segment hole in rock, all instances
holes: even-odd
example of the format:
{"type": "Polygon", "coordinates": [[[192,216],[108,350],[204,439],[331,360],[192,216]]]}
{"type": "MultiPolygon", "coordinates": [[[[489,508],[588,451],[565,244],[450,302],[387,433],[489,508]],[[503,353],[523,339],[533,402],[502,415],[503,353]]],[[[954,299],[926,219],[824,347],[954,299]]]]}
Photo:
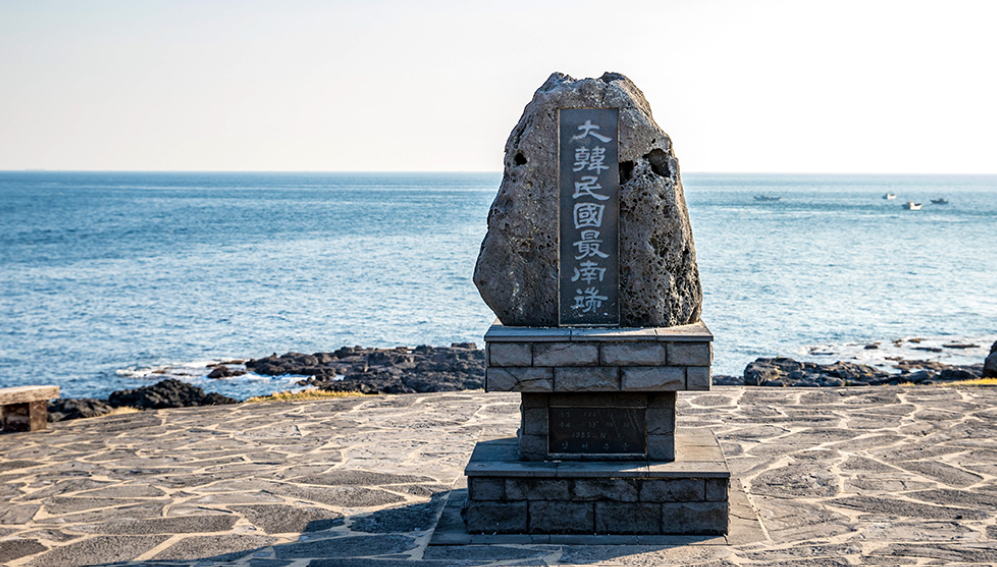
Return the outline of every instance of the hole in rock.
{"type": "Polygon", "coordinates": [[[523,154],[522,152],[518,152],[514,157],[514,161],[515,165],[520,166],[526,164],[528,160],[523,154]]]}
{"type": "Polygon", "coordinates": [[[632,161],[619,162],[619,181],[620,185],[624,185],[626,183],[632,178],[632,174],[634,167],[634,162],[632,161]]]}
{"type": "Polygon", "coordinates": [[[649,161],[653,172],[663,177],[671,177],[671,173],[670,168],[668,154],[657,147],[643,157],[649,161]]]}

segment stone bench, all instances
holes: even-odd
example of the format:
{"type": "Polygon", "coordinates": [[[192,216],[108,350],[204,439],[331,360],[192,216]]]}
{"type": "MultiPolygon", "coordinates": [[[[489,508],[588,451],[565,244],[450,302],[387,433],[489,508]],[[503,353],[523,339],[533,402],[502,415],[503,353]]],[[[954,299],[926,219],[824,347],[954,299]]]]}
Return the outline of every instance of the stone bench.
{"type": "Polygon", "coordinates": [[[44,430],[47,426],[47,401],[59,397],[59,386],[41,386],[33,385],[7,388],[0,389],[0,408],[2,408],[2,432],[44,430]]]}

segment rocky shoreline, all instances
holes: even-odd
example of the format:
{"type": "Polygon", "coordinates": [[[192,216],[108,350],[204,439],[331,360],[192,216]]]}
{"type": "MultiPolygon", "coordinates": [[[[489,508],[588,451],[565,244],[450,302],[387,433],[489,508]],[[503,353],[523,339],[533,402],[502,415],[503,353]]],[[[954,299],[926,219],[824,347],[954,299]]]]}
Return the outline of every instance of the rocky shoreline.
{"type": "MultiPolygon", "coordinates": [[[[485,352],[474,343],[455,343],[448,347],[423,346],[387,348],[343,347],[335,351],[306,354],[293,352],[244,361],[236,360],[214,364],[208,378],[225,379],[251,373],[271,376],[308,376],[296,384],[325,391],[370,394],[426,393],[480,389],[484,386],[485,352]]],[[[717,375],[713,376],[713,385],[741,385],[771,387],[827,387],[949,383],[997,376],[997,341],[983,363],[968,365],[951,365],[925,360],[895,360],[893,366],[898,372],[889,372],[873,366],[848,362],[821,364],[780,357],[757,359],[747,365],[742,376],[717,375]]],[[[105,415],[117,408],[157,409],[232,404],[240,401],[215,393],[205,393],[203,389],[177,379],[168,379],[149,386],[113,392],[107,400],[85,398],[52,400],[49,404],[49,422],[105,415]]]]}
{"type": "Polygon", "coordinates": [[[983,364],[969,365],[948,365],[934,361],[912,360],[899,361],[895,366],[901,373],[891,373],[872,366],[839,361],[832,364],[821,364],[797,361],[789,358],[777,357],[773,358],[760,358],[748,364],[742,376],[717,375],[712,378],[715,385],[741,385],[775,387],[829,387],[919,384],[936,384],[979,379],[984,377],[983,364]]]}
{"type": "MultiPolygon", "coordinates": [[[[449,347],[419,346],[414,348],[402,347],[387,349],[356,347],[343,347],[335,351],[306,354],[293,352],[245,361],[233,360],[211,365],[212,370],[207,376],[212,379],[225,379],[243,375],[250,371],[260,375],[277,376],[308,376],[296,384],[333,392],[355,392],[365,394],[387,394],[422,393],[482,389],[484,384],[485,353],[474,343],[454,343],[449,347]]],[[[108,399],[82,398],[63,398],[50,401],[48,406],[49,422],[102,416],[118,408],[157,409],[204,406],[239,403],[236,399],[216,393],[207,393],[201,388],[171,377],[149,386],[112,392],[108,399]]]]}
{"type": "Polygon", "coordinates": [[[900,372],[888,372],[874,366],[847,362],[836,362],[832,364],[821,364],[810,362],[802,362],[783,357],[759,358],[747,365],[742,376],[714,375],[713,385],[738,385],[780,387],[826,387],[922,384],[926,385],[957,382],[982,378],[997,378],[997,341],[990,348],[989,354],[982,363],[966,365],[951,365],[929,360],[892,359],[892,367],[900,372]]]}
{"type": "Polygon", "coordinates": [[[216,393],[207,393],[201,388],[176,379],[166,379],[155,384],[138,388],[112,392],[107,400],[91,398],[62,398],[48,401],[48,422],[54,422],[72,419],[95,417],[107,414],[118,408],[157,409],[218,405],[240,403],[235,399],[216,393]]]}
{"type": "Polygon", "coordinates": [[[330,353],[317,353],[310,355],[294,353],[246,361],[245,367],[259,374],[275,376],[288,374],[310,376],[297,384],[335,392],[358,392],[366,394],[384,393],[389,394],[437,392],[484,388],[485,353],[474,343],[455,343],[448,347],[419,346],[414,348],[402,347],[383,349],[357,347],[344,347],[330,353]]]}

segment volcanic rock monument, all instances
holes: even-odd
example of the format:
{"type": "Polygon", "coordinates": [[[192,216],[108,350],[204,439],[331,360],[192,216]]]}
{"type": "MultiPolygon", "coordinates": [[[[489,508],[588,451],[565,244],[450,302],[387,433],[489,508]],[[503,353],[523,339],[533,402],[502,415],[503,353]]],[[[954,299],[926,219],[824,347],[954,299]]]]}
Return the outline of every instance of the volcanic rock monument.
{"type": "Polygon", "coordinates": [[[609,72],[599,78],[578,80],[556,72],[538,89],[506,143],[503,181],[488,216],[488,229],[474,271],[474,283],[498,319],[485,336],[487,352],[486,391],[521,392],[521,425],[516,438],[481,438],[465,470],[469,491],[464,513],[469,534],[722,534],[727,532],[729,471],[716,438],[707,430],[675,431],[676,392],[711,389],[712,335],[700,319],[702,295],[691,228],[671,139],[654,121],[641,91],[625,76],[609,72]]]}

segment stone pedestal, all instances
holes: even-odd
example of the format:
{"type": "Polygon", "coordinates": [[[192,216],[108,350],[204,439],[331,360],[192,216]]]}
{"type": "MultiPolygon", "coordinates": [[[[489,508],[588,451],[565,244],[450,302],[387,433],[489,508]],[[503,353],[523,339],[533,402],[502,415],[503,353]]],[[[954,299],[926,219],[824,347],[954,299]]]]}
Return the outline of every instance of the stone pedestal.
{"type": "Polygon", "coordinates": [[[518,438],[480,442],[465,472],[469,479],[469,498],[466,510],[469,531],[495,533],[721,534],[727,531],[727,490],[730,474],[719,446],[711,433],[675,432],[676,392],[711,389],[712,335],[702,321],[691,325],[663,328],[537,328],[493,326],[485,336],[487,354],[486,391],[522,392],[521,423],[518,438]]]}
{"type": "Polygon", "coordinates": [[[566,461],[526,462],[518,460],[518,442],[515,438],[483,439],[478,443],[466,468],[469,496],[464,512],[469,533],[506,534],[714,535],[728,533],[730,472],[718,443],[710,431],[689,431],[676,434],[676,459],[669,462],[649,461],[566,461]]]}

